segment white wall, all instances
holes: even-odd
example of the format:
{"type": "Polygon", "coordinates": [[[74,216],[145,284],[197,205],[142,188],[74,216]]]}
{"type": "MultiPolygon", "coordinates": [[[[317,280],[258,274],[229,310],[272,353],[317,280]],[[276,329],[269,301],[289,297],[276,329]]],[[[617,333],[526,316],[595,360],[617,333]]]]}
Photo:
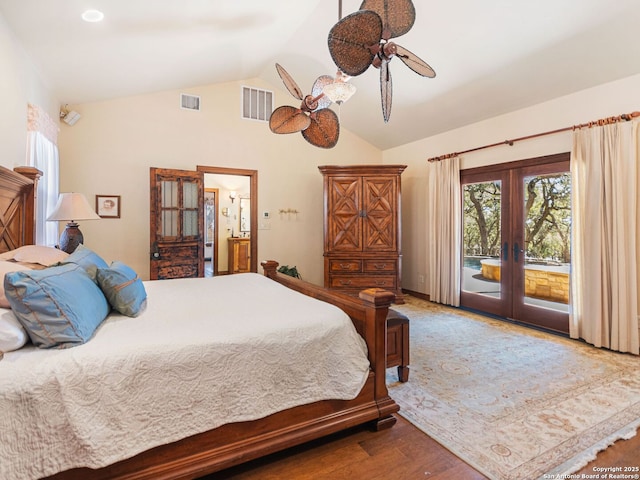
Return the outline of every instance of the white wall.
{"type": "MultiPolygon", "coordinates": [[[[402,225],[403,229],[403,288],[427,294],[428,268],[426,253],[426,238],[429,225],[425,225],[427,195],[426,186],[426,167],[428,158],[478,147],[520,137],[563,128],[601,118],[640,110],[640,74],[596,87],[451,131],[383,152],[383,162],[387,164],[401,163],[409,165],[402,177],[403,199],[402,225]],[[422,275],[426,277],[425,284],[419,281],[422,275]]],[[[571,151],[571,131],[515,143],[512,147],[506,145],[462,155],[462,169],[495,163],[518,160],[571,151]]]]}
{"type": "Polygon", "coordinates": [[[54,120],[58,120],[59,102],[45,84],[11,31],[6,24],[4,18],[0,14],[0,164],[8,168],[25,164],[26,154],[27,114],[27,104],[31,103],[39,106],[45,110],[54,120]]]}
{"type": "MultiPolygon", "coordinates": [[[[323,236],[322,177],[317,167],[325,164],[382,163],[382,152],[342,128],[337,146],[328,150],[315,147],[306,142],[300,134],[278,135],[272,134],[266,123],[240,119],[240,91],[242,84],[271,89],[259,79],[255,79],[138,96],[70,106],[83,116],[73,127],[62,123],[59,142],[61,159],[61,191],[77,191],[85,194],[92,204],[96,194],[121,195],[121,218],[80,222],[86,244],[108,260],[119,259],[130,265],[145,279],[149,277],[149,167],[195,170],[200,165],[258,170],[258,212],[271,211],[270,229],[258,231],[258,260],[274,259],[283,264],[296,265],[304,278],[319,285],[323,284],[323,236]],[[196,112],[179,109],[180,92],[201,96],[202,111],[196,112]],[[290,208],[300,211],[296,216],[278,215],[279,210],[290,208]]],[[[291,97],[286,91],[276,91],[276,101],[289,101],[291,97]]]]}

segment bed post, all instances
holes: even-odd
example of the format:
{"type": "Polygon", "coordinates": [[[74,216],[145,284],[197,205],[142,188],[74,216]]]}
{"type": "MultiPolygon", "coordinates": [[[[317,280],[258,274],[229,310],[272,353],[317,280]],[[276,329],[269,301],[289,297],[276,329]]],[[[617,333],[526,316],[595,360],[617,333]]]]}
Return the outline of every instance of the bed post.
{"type": "Polygon", "coordinates": [[[372,345],[376,351],[369,355],[372,369],[375,375],[374,385],[376,402],[380,413],[380,417],[375,424],[377,430],[389,428],[396,423],[396,418],[391,415],[399,410],[398,405],[389,397],[386,382],[387,317],[389,307],[395,298],[395,293],[379,288],[373,288],[360,291],[359,298],[368,306],[372,308],[366,308],[366,316],[365,339],[370,349],[372,345]]]}
{"type": "Polygon", "coordinates": [[[25,187],[23,195],[24,195],[24,238],[23,240],[24,244],[34,244],[36,240],[36,220],[37,198],[37,190],[38,182],[43,173],[43,172],[34,167],[26,166],[19,167],[15,167],[14,171],[26,177],[32,181],[32,184],[25,187]]]}

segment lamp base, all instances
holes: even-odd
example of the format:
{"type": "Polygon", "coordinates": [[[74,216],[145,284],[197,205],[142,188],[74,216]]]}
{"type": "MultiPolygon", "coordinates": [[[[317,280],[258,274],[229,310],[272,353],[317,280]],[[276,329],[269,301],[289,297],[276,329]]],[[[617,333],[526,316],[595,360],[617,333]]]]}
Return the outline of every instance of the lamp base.
{"type": "Polygon", "coordinates": [[[59,249],[65,252],[70,254],[74,252],[78,245],[83,243],[84,238],[82,233],[78,227],[78,223],[74,222],[68,222],[65,229],[61,234],[59,242],[59,249]]]}

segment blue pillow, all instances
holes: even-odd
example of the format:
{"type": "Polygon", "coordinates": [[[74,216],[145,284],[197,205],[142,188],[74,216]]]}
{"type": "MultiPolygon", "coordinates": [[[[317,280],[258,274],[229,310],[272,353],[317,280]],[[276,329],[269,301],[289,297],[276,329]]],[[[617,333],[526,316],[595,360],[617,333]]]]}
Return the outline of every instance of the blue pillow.
{"type": "Polygon", "coordinates": [[[60,265],[75,264],[84,268],[92,279],[96,282],[96,272],[98,268],[108,268],[108,265],[104,259],[90,249],[81,244],[79,244],[75,251],[65,259],[59,263],[60,265]]]}
{"type": "Polygon", "coordinates": [[[32,342],[40,348],[66,348],[84,343],[90,339],[110,311],[109,305],[101,290],[80,265],[70,264],[39,270],[27,270],[7,273],[4,280],[5,294],[15,315],[27,332],[32,342]]]}
{"type": "Polygon", "coordinates": [[[109,268],[98,268],[96,276],[98,284],[112,307],[121,314],[133,317],[139,315],[146,305],[146,291],[142,282],[134,270],[123,263],[118,261],[114,261],[109,268]]]}

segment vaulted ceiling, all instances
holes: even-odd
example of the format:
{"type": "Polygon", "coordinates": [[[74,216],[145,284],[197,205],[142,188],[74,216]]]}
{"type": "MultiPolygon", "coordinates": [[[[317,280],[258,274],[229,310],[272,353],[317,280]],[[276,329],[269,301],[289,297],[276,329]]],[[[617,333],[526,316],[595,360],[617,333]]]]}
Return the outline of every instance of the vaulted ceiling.
{"type": "MultiPolygon", "coordinates": [[[[412,31],[394,40],[429,63],[438,74],[433,80],[418,76],[397,59],[390,64],[393,81],[393,106],[389,123],[383,122],[380,104],[379,73],[373,67],[351,81],[358,89],[354,97],[340,108],[341,125],[383,150],[613,80],[640,73],[640,43],[637,39],[640,10],[639,0],[542,0],[528,1],[500,0],[414,0],[417,16],[412,31]]],[[[337,72],[327,48],[327,34],[339,17],[337,0],[0,0],[0,13],[49,86],[63,103],[82,103],[130,95],[259,77],[272,84],[278,95],[277,103],[286,102],[295,105],[297,101],[287,95],[273,65],[277,62],[283,65],[306,94],[318,76],[337,72]],[[94,24],[83,22],[79,15],[89,7],[104,11],[105,21],[94,24]]],[[[361,0],[343,0],[342,16],[358,10],[361,0]]]]}

